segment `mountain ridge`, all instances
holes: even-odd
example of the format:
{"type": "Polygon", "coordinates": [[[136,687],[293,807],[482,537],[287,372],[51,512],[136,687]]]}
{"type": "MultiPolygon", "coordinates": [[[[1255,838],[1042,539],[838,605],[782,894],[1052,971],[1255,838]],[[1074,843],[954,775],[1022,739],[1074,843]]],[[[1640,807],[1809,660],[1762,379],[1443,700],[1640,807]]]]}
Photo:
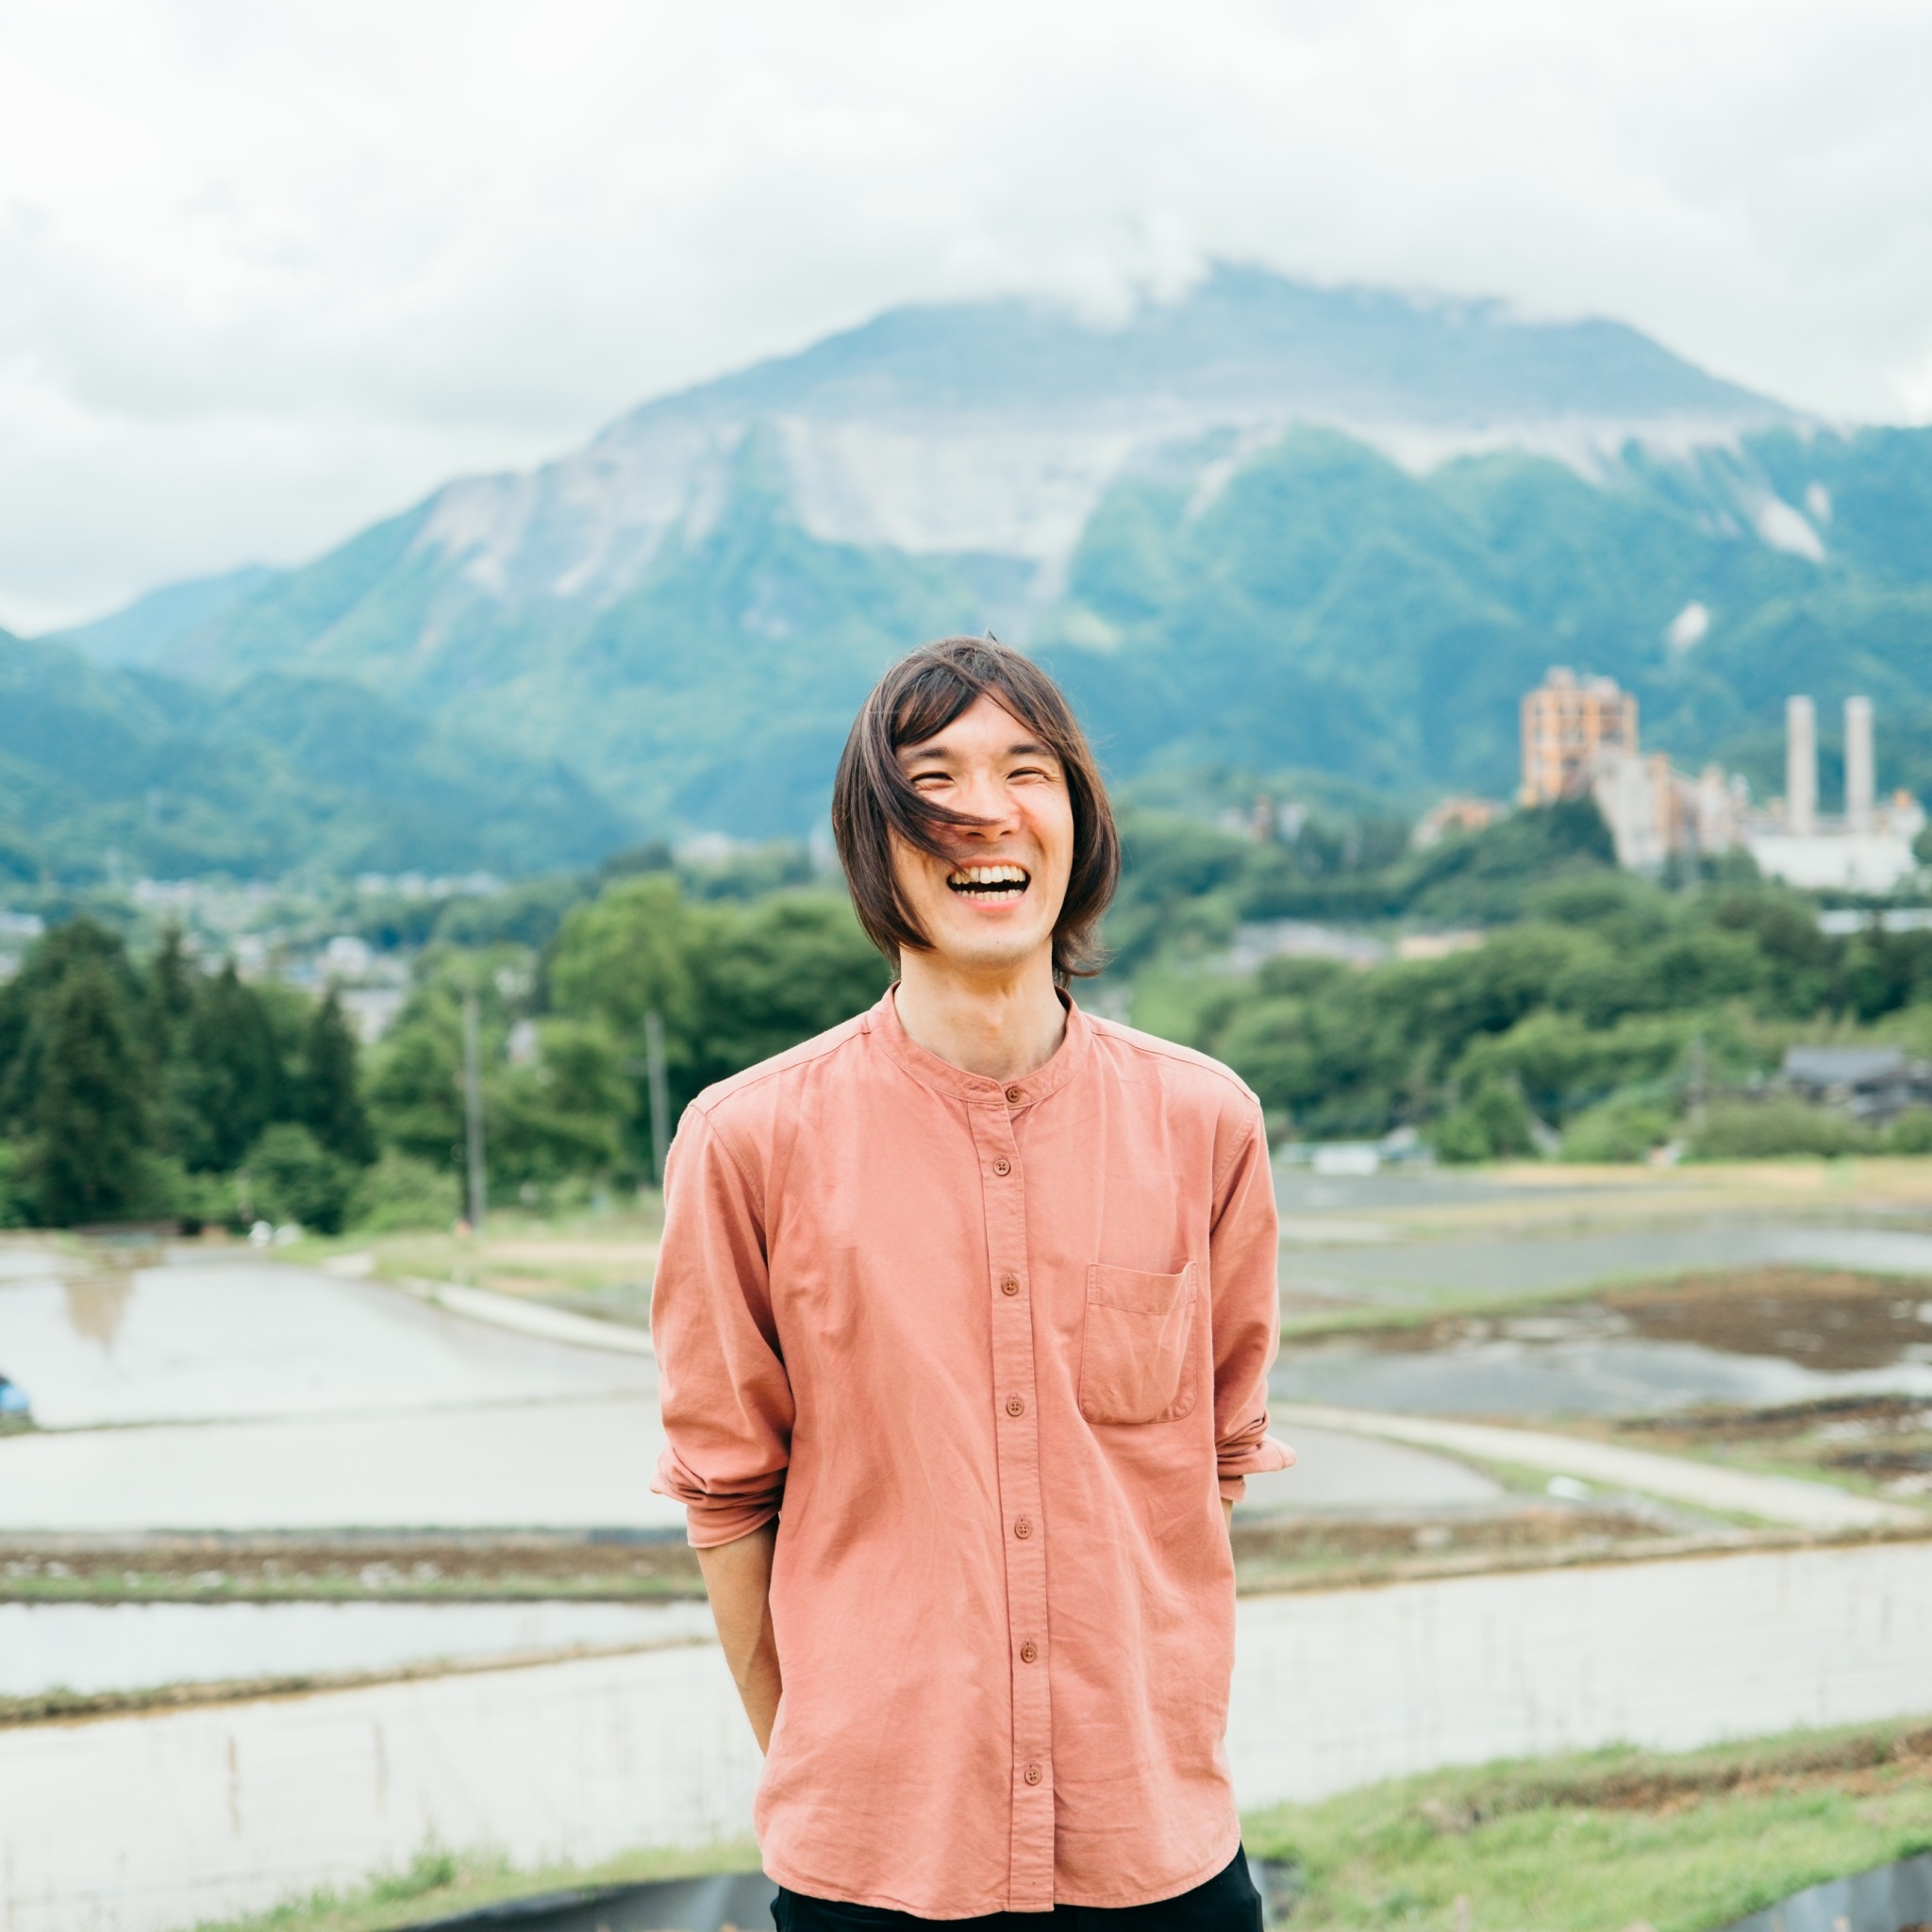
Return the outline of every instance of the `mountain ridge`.
{"type": "Polygon", "coordinates": [[[1699,758],[1759,741],[1781,700],[1750,653],[1774,639],[1815,670],[1820,700],[1855,676],[1884,693],[1905,766],[1932,749],[1907,641],[1932,586],[1932,431],[1835,431],[1699,370],[1617,323],[1528,323],[1493,304],[1425,303],[1375,291],[1317,291],[1252,270],[1222,269],[1176,303],[1148,306],[1113,331],[1012,301],[895,310],[800,352],[639,407],[558,460],[525,474],[460,478],[301,568],[282,572],[144,646],[156,671],[217,694],[271,675],[352,686],[458,741],[558,765],[631,833],[800,833],[822,817],[828,776],[854,707],[886,660],[924,635],[991,628],[1062,672],[1120,775],[1183,759],[1318,768],[1378,786],[1511,789],[1516,695],[1556,660],[1616,675],[1642,696],[1648,740],[1699,758]],[[1709,637],[1686,654],[1665,640],[1690,602],[1710,608],[1709,637]]]}

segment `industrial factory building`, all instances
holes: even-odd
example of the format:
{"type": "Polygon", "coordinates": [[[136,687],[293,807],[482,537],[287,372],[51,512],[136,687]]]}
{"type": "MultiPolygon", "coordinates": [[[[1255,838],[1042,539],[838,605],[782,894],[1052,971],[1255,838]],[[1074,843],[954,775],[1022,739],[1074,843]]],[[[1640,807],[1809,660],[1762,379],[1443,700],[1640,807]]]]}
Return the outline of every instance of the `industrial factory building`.
{"type": "Polygon", "coordinates": [[[1752,824],[1746,842],[1761,872],[1801,887],[1885,893],[1918,868],[1912,845],[1926,820],[1911,794],[1900,791],[1884,806],[1876,805],[1873,707],[1867,697],[1848,697],[1844,710],[1845,795],[1843,816],[1828,817],[1818,810],[1816,711],[1809,696],[1793,696],[1787,701],[1787,777],[1785,797],[1752,824]]]}
{"type": "Polygon", "coordinates": [[[1915,799],[1901,791],[1883,806],[1876,803],[1873,706],[1864,696],[1847,698],[1844,711],[1845,800],[1841,817],[1819,812],[1815,708],[1808,695],[1787,700],[1787,791],[1762,809],[1753,808],[1744,780],[1713,764],[1694,777],[1677,770],[1663,753],[1643,754],[1639,745],[1637,699],[1605,677],[1580,678],[1568,669],[1557,669],[1522,701],[1523,803],[1533,806],[1587,793],[1594,798],[1614,840],[1620,865],[1654,872],[1673,855],[1714,855],[1743,846],[1762,872],[1806,889],[1886,893],[1918,869],[1912,844],[1926,820],[1915,799]]]}

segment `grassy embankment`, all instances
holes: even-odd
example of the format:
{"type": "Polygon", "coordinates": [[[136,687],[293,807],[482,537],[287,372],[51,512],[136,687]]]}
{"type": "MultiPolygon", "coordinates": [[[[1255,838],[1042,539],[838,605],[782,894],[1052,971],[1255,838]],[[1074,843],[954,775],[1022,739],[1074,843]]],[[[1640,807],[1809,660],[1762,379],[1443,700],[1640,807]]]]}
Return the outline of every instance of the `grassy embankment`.
{"type": "MultiPolygon", "coordinates": [[[[1613,1932],[1642,1924],[1660,1932],[1707,1932],[1806,1887],[1932,1847],[1932,1728],[1904,1723],[1807,1733],[1679,1755],[1621,1749],[1391,1780],[1317,1804],[1276,1807],[1245,1819],[1249,1852],[1292,1868],[1277,1874],[1292,1903],[1292,1924],[1308,1928],[1399,1928],[1399,1932],[1613,1932]]],[[[477,1906],[581,1885],[749,1868],[755,1855],[741,1843],[701,1855],[637,1854],[592,1868],[512,1874],[502,1863],[428,1851],[408,1871],[345,1894],[325,1893],[201,1932],[389,1932],[477,1906]]]]}

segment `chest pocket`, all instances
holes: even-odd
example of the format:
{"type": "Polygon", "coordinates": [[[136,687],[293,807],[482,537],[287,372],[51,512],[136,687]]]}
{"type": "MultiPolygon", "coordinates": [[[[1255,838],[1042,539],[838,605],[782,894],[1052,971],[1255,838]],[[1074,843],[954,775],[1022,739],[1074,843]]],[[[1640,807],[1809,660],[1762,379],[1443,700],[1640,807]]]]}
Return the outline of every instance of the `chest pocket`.
{"type": "Polygon", "coordinates": [[[1178,1419],[1189,1414],[1196,1401],[1198,1373],[1192,1341],[1196,1297],[1196,1267],[1191,1263],[1176,1274],[1153,1274],[1099,1264],[1089,1268],[1079,1386],[1079,1406],[1084,1418],[1099,1424],[1147,1424],[1178,1419]]]}

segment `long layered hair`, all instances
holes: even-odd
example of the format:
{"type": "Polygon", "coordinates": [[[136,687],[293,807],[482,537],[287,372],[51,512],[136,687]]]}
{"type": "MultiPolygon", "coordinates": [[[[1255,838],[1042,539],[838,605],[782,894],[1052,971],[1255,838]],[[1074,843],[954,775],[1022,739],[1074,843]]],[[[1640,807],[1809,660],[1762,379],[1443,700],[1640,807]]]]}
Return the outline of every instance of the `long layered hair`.
{"type": "Polygon", "coordinates": [[[942,861],[958,859],[958,841],[947,841],[947,830],[988,823],[927,799],[908,779],[896,755],[903,746],[927,741],[984,695],[1008,712],[1056,755],[1063,772],[1073,809],[1074,849],[1066,894],[1053,931],[1053,967],[1057,982],[1097,972],[1103,962],[1095,930],[1116,889],[1120,865],[1119,837],[1098,766],[1066,699],[1056,684],[1024,656],[990,639],[957,636],[924,644],[896,662],[871,692],[851,728],[835,780],[832,809],[833,833],[857,914],[869,938],[895,966],[901,949],[930,950],[931,942],[902,896],[892,860],[893,837],[942,861]]]}

